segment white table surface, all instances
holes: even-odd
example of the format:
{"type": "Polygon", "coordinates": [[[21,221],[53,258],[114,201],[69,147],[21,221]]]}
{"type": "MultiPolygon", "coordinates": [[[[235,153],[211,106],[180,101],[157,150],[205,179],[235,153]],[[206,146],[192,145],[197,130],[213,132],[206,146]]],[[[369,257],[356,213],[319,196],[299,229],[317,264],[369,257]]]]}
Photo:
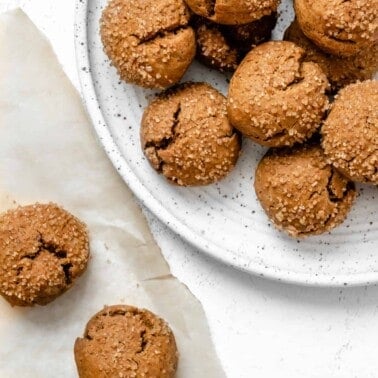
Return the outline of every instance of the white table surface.
{"type": "MultiPolygon", "coordinates": [[[[377,356],[378,332],[378,287],[349,288],[345,289],[318,289],[285,285],[250,276],[226,267],[206,257],[182,241],[146,211],[154,235],[171,267],[172,272],[187,285],[202,303],[207,314],[217,351],[228,377],[233,378],[255,377],[260,378],[278,377],[283,378],[360,378],[378,377],[378,360],[377,356]]],[[[67,74],[79,90],[79,82],[75,64],[74,37],[74,0],[0,0],[0,11],[20,5],[50,40],[67,74]]]]}

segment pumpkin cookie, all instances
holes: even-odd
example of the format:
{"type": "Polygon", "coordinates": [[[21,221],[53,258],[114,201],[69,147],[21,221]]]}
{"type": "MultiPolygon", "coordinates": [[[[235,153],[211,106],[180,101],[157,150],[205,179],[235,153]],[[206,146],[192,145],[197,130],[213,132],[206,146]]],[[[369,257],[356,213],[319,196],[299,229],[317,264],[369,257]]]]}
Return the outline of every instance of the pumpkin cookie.
{"type": "Polygon", "coordinates": [[[103,12],[101,20],[101,36],[105,51],[123,80],[148,88],[166,88],[178,82],[184,74],[194,58],[196,50],[194,32],[189,25],[189,12],[183,0],[159,0],[155,1],[141,0],[111,0],[103,12]]]}
{"type": "Polygon", "coordinates": [[[378,0],[351,0],[347,1],[333,0],[295,0],[294,4],[296,14],[299,24],[305,35],[323,50],[331,54],[342,56],[352,56],[368,48],[377,41],[378,21],[378,0]]]}
{"type": "Polygon", "coordinates": [[[354,56],[342,58],[325,53],[307,38],[300,29],[298,22],[294,20],[290,27],[286,30],[284,39],[295,43],[306,51],[305,61],[311,61],[317,63],[322,69],[327,76],[334,92],[347,85],[357,81],[371,79],[378,68],[378,43],[376,43],[368,49],[361,52],[354,56]]]}
{"type": "Polygon", "coordinates": [[[188,5],[194,13],[200,16],[205,17],[216,23],[229,25],[246,24],[258,20],[264,16],[269,15],[277,11],[279,0],[198,0],[185,0],[188,5]]]}
{"type": "Polygon", "coordinates": [[[350,85],[341,90],[332,106],[332,109],[321,130],[322,136],[322,145],[326,155],[330,162],[341,172],[346,176],[355,181],[370,183],[378,185],[378,81],[367,81],[350,85]]]}
{"type": "Polygon", "coordinates": [[[206,83],[187,83],[176,87],[162,94],[148,106],[143,116],[141,131],[141,139],[143,151],[153,167],[162,174],[172,183],[183,186],[207,185],[223,178],[233,169],[239,156],[240,148],[240,138],[228,121],[226,109],[226,100],[223,95],[206,83]]]}
{"type": "Polygon", "coordinates": [[[231,124],[245,135],[260,144],[273,147],[291,146],[295,143],[303,142],[314,134],[319,127],[328,105],[328,100],[326,93],[329,84],[325,75],[317,64],[310,62],[304,62],[304,50],[293,43],[284,41],[271,41],[258,46],[249,53],[237,69],[230,83],[228,102],[228,113],[231,124]]]}
{"type": "Polygon", "coordinates": [[[10,210],[0,216],[0,293],[10,304],[21,306],[44,305],[50,302],[73,286],[76,279],[85,271],[89,255],[89,245],[87,231],[85,225],[72,215],[55,204],[35,204],[10,210]]]}
{"type": "Polygon", "coordinates": [[[324,233],[332,229],[344,221],[351,207],[356,195],[353,183],[341,175],[337,170],[327,163],[322,150],[319,146],[308,146],[304,145],[291,149],[272,149],[265,155],[257,167],[255,179],[255,188],[258,199],[268,216],[277,227],[294,237],[299,237],[324,233]]]}
{"type": "Polygon", "coordinates": [[[174,335],[166,322],[149,311],[123,305],[106,307],[91,318],[86,327],[84,337],[76,340],[74,348],[75,360],[80,378],[133,377],[137,378],[146,377],[173,378],[177,369],[178,355],[174,335]]]}

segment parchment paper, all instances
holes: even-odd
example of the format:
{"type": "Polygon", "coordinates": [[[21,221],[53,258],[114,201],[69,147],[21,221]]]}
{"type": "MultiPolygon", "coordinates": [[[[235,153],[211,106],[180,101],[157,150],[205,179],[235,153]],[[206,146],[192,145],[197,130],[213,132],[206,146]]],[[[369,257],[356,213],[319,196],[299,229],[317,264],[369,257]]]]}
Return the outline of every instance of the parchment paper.
{"type": "Polygon", "coordinates": [[[73,355],[73,345],[76,337],[82,335],[86,323],[93,314],[107,304],[126,303],[150,309],[168,321],[175,333],[180,353],[178,377],[225,377],[213,348],[204,312],[200,304],[182,283],[170,275],[169,268],[151,235],[146,222],[132,195],[111,165],[95,138],[79,97],[62,70],[49,44],[22,11],[16,10],[0,15],[0,211],[20,204],[55,201],[87,223],[90,231],[92,257],[87,271],[72,289],[46,307],[26,308],[12,308],[0,297],[0,378],[24,377],[55,378],[77,376],[73,355]]]}

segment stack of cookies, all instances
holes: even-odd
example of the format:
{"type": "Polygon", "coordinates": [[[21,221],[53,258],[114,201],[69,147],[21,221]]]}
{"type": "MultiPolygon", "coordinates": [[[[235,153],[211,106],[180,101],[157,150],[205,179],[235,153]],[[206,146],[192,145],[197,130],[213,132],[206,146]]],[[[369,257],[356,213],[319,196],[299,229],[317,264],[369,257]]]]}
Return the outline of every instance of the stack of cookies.
{"type": "Polygon", "coordinates": [[[152,166],[171,183],[182,186],[208,185],[221,180],[234,168],[241,150],[242,136],[270,149],[259,164],[255,176],[256,194],[264,210],[275,225],[295,237],[325,233],[344,221],[356,196],[354,181],[378,185],[378,83],[371,80],[378,67],[378,0],[325,1],[295,0],[294,5],[296,18],[286,31],[283,41],[269,41],[277,19],[278,0],[161,0],[153,2],[145,0],[110,0],[101,18],[101,35],[105,50],[123,80],[148,88],[168,89],[146,108],[141,125],[142,148],[152,166]],[[216,70],[233,72],[227,99],[207,83],[185,83],[177,85],[196,56],[204,64],[216,70]]]}

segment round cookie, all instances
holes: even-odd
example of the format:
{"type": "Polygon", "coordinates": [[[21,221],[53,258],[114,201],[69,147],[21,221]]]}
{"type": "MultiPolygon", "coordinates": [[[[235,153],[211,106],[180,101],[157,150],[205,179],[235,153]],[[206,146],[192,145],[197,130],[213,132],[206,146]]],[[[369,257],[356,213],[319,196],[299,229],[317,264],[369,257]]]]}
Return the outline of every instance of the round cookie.
{"type": "Polygon", "coordinates": [[[246,136],[260,144],[273,147],[291,146],[295,143],[303,142],[314,134],[320,124],[328,105],[328,100],[326,93],[329,84],[325,75],[317,64],[310,62],[303,62],[304,56],[304,50],[290,42],[282,41],[271,41],[258,46],[247,55],[236,71],[230,83],[227,108],[230,123],[246,136]]]}
{"type": "Polygon", "coordinates": [[[75,360],[80,378],[134,377],[148,377],[173,378],[177,369],[178,359],[178,354],[174,336],[171,330],[166,322],[149,311],[123,305],[106,307],[91,318],[86,327],[84,337],[76,340],[74,348],[75,360]]]}
{"type": "Polygon", "coordinates": [[[369,80],[359,83],[351,84],[340,91],[324,124],[321,130],[322,138],[322,145],[326,155],[330,162],[341,172],[352,180],[360,182],[364,182],[378,185],[378,82],[369,80]]]}
{"type": "Polygon", "coordinates": [[[184,74],[194,58],[196,48],[194,30],[188,25],[190,16],[189,12],[183,0],[158,0],[153,2],[146,0],[111,0],[103,12],[101,19],[101,36],[105,51],[123,80],[148,88],[166,88],[178,82],[184,74]]]}
{"type": "Polygon", "coordinates": [[[295,0],[294,4],[297,19],[300,26],[306,36],[310,39],[324,51],[334,55],[345,56],[350,56],[355,55],[363,50],[368,48],[377,41],[378,22],[378,0],[351,0],[347,1],[333,0],[295,0]]]}
{"type": "Polygon", "coordinates": [[[185,0],[188,5],[194,13],[200,16],[205,17],[216,23],[230,25],[246,24],[258,20],[264,16],[269,15],[277,11],[279,0],[216,0],[218,1],[210,0],[185,0]]]}
{"type": "Polygon", "coordinates": [[[347,85],[357,81],[371,79],[378,68],[378,43],[376,43],[366,50],[364,50],[354,56],[342,58],[325,53],[307,38],[300,29],[298,22],[294,20],[285,33],[284,39],[293,42],[304,49],[306,53],[305,57],[305,61],[311,61],[317,63],[321,67],[328,78],[334,92],[347,85]]]}
{"type": "Polygon", "coordinates": [[[0,294],[12,305],[25,306],[44,305],[50,302],[73,286],[76,279],[85,271],[89,256],[89,244],[86,226],[75,217],[57,205],[51,204],[37,204],[15,208],[0,215],[0,294]]]}
{"type": "Polygon", "coordinates": [[[254,22],[242,25],[221,25],[210,21],[202,17],[194,16],[192,23],[196,34],[197,48],[197,58],[203,63],[211,68],[217,69],[221,71],[234,71],[244,57],[252,48],[261,43],[270,39],[272,31],[276,23],[276,14],[272,14],[254,22]]]}
{"type": "Polygon", "coordinates": [[[226,100],[223,95],[206,83],[187,83],[176,87],[162,94],[148,106],[143,116],[141,128],[141,139],[143,151],[153,167],[167,178],[169,182],[183,186],[192,186],[205,185],[216,182],[225,177],[234,167],[239,156],[241,144],[240,138],[228,121],[226,109],[226,100]]]}
{"type": "Polygon", "coordinates": [[[356,195],[354,184],[343,176],[327,162],[320,146],[310,146],[305,145],[289,149],[271,149],[262,159],[257,167],[254,184],[257,196],[263,208],[276,227],[294,237],[301,237],[319,234],[329,231],[344,221],[352,205],[356,195]]]}

